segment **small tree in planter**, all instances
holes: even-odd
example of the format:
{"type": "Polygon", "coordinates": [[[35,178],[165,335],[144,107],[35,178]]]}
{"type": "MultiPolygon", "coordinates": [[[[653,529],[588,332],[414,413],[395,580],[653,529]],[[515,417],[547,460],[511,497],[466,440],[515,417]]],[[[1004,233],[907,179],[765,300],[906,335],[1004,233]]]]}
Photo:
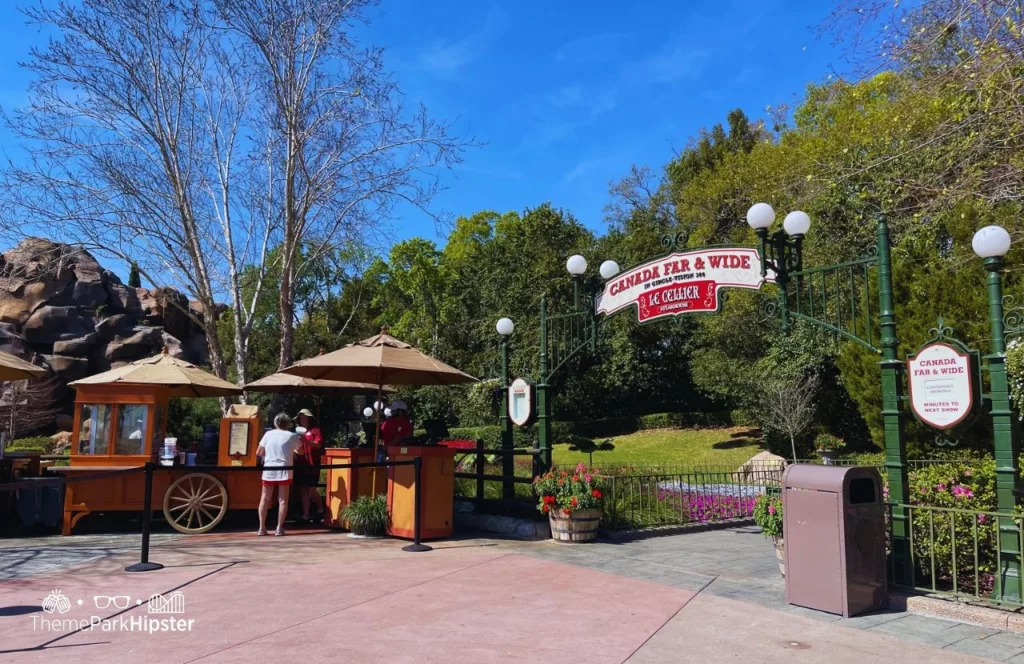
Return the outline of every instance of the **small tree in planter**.
{"type": "Polygon", "coordinates": [[[538,509],[542,514],[548,514],[553,539],[562,542],[588,542],[595,541],[602,512],[603,488],[601,481],[586,465],[581,463],[571,472],[564,470],[553,470],[535,478],[533,483],[535,492],[539,496],[538,509]]]}
{"type": "Polygon", "coordinates": [[[825,465],[832,465],[835,454],[840,450],[845,447],[845,443],[842,439],[830,434],[825,433],[817,435],[814,442],[816,451],[821,457],[825,465]]]}
{"type": "Polygon", "coordinates": [[[764,535],[772,539],[775,547],[780,573],[785,576],[784,542],[783,533],[783,506],[781,498],[774,495],[762,494],[756,498],[753,511],[753,516],[756,524],[761,528],[764,535]]]}
{"type": "Polygon", "coordinates": [[[342,519],[347,522],[351,535],[367,537],[380,537],[386,534],[390,519],[387,507],[387,498],[383,493],[372,497],[368,496],[360,496],[346,505],[342,512],[342,519]]]}

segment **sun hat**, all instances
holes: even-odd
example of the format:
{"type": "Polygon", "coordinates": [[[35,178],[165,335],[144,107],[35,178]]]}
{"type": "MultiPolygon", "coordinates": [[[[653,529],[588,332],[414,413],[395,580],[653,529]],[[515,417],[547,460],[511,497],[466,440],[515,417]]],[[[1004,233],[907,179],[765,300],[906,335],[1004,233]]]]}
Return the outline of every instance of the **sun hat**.
{"type": "Polygon", "coordinates": [[[308,409],[303,408],[305,409],[301,409],[297,414],[296,417],[303,415],[304,415],[308,417],[314,417],[313,413],[308,409]]]}

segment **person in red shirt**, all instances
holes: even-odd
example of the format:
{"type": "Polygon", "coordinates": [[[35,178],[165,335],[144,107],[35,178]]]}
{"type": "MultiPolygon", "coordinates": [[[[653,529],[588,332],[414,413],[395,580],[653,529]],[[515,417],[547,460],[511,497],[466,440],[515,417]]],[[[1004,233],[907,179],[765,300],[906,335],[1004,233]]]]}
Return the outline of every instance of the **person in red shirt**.
{"type": "Polygon", "coordinates": [[[385,446],[396,445],[406,438],[412,436],[413,430],[412,424],[407,414],[407,407],[404,401],[398,400],[391,404],[391,416],[381,426],[382,441],[385,446]]]}
{"type": "Polygon", "coordinates": [[[297,423],[296,432],[300,438],[301,444],[296,453],[296,462],[295,483],[299,490],[302,506],[302,515],[299,522],[310,522],[310,505],[314,503],[322,509],[322,502],[317,485],[320,480],[320,472],[318,467],[321,463],[323,446],[323,436],[312,413],[307,409],[303,409],[298,414],[296,419],[297,423]]]}

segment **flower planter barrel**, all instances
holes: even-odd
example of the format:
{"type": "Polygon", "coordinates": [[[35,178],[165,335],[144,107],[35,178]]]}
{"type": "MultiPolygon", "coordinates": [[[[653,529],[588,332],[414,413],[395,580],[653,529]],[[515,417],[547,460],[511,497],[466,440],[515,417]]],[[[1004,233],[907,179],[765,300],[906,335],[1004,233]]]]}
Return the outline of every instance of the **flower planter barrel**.
{"type": "Polygon", "coordinates": [[[549,513],[549,520],[552,538],[556,541],[566,543],[591,542],[596,540],[602,511],[596,508],[576,510],[567,515],[560,510],[555,510],[549,513]]]}
{"type": "Polygon", "coordinates": [[[776,536],[772,538],[774,545],[777,561],[781,575],[785,578],[785,557],[784,538],[776,536]]]}

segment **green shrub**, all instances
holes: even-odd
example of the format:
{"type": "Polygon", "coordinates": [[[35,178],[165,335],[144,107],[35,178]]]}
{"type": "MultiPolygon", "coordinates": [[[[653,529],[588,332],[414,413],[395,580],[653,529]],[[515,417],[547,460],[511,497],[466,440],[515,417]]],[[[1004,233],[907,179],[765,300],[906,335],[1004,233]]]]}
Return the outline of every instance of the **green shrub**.
{"type": "Polygon", "coordinates": [[[909,473],[910,503],[963,510],[965,513],[921,510],[913,512],[913,545],[918,577],[930,580],[933,557],[936,586],[951,587],[953,578],[953,537],[956,541],[956,573],[958,586],[962,591],[974,592],[975,571],[979,578],[980,592],[990,591],[997,560],[995,519],[975,512],[995,512],[997,505],[995,487],[995,461],[991,458],[976,460],[962,460],[930,465],[909,473]],[[975,568],[974,545],[975,531],[978,538],[978,559],[975,568]]]}
{"type": "Polygon", "coordinates": [[[15,439],[10,442],[5,449],[12,452],[38,452],[42,454],[48,454],[51,448],[51,441],[49,437],[45,436],[30,437],[15,439]]]}
{"type": "Polygon", "coordinates": [[[386,534],[390,518],[387,507],[387,497],[383,494],[379,494],[373,497],[360,496],[346,505],[342,512],[342,517],[347,523],[349,529],[353,534],[367,536],[381,536],[386,534]]]}
{"type": "Polygon", "coordinates": [[[817,434],[814,440],[814,446],[816,451],[835,452],[845,447],[845,441],[838,437],[827,433],[817,434]]]}

